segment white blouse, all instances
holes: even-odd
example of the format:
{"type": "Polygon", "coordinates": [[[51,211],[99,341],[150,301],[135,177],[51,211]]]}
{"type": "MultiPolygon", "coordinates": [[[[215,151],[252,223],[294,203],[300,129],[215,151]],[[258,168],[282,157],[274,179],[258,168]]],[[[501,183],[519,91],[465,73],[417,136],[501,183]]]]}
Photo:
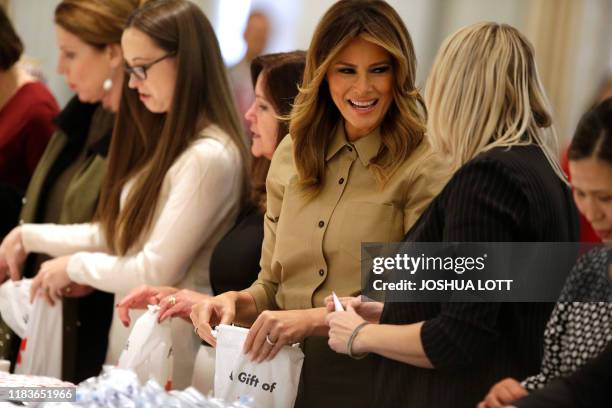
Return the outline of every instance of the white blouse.
{"type": "MultiPolygon", "coordinates": [[[[94,223],[71,225],[39,224],[23,224],[22,239],[27,252],[45,253],[53,257],[72,255],[67,268],[68,274],[74,282],[91,286],[97,289],[114,293],[117,302],[133,289],[141,285],[165,285],[195,290],[204,293],[211,293],[209,278],[209,263],[213,248],[233,225],[239,210],[242,181],[242,163],[239,151],[226,133],[217,126],[212,125],[203,130],[200,137],[180,156],[167,172],[162,185],[151,228],[126,256],[115,256],[107,246],[99,224],[94,223]]],[[[173,319],[174,363],[173,386],[183,388],[190,385],[195,357],[200,340],[194,333],[190,324],[180,319],[173,319]]],[[[129,334],[115,313],[110,333],[107,363],[116,364],[129,334]]],[[[122,206],[133,183],[129,182],[123,189],[121,199],[122,206]]]]}

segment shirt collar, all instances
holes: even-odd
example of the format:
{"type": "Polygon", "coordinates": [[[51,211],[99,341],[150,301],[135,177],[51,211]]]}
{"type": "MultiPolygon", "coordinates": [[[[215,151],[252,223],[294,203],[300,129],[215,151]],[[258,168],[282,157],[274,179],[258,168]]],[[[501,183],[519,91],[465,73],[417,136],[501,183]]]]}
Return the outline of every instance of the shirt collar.
{"type": "Polygon", "coordinates": [[[347,140],[344,128],[344,122],[341,121],[336,127],[333,138],[327,149],[326,160],[327,162],[340,151],[344,146],[355,148],[357,155],[365,167],[368,166],[370,162],[378,153],[381,144],[380,129],[377,128],[367,135],[352,143],[347,140]]]}

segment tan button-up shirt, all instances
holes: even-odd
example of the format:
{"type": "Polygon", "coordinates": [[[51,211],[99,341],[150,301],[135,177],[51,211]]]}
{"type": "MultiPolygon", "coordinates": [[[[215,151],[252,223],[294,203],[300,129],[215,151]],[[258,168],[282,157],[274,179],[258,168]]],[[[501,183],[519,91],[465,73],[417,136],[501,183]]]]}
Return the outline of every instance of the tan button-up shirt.
{"type": "Polygon", "coordinates": [[[304,309],[323,306],[325,297],[334,291],[340,296],[355,296],[361,291],[360,260],[362,242],[387,242],[400,241],[439,191],[447,180],[441,164],[425,140],[381,188],[369,166],[370,160],[377,155],[381,141],[378,130],[352,143],[347,141],[343,126],[339,125],[327,150],[324,184],[315,199],[306,199],[297,184],[298,177],[293,160],[293,144],[290,136],[284,138],[275,152],[267,178],[267,210],[264,220],[264,238],[260,265],[261,271],[256,282],[247,290],[254,298],[259,312],[270,309],[304,309]]]}

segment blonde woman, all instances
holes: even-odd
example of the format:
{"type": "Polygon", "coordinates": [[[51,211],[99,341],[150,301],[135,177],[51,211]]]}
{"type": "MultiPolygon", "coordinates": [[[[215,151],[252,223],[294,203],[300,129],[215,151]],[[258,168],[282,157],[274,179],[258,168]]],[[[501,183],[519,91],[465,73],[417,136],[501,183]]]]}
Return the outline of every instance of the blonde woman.
{"type": "MultiPolygon", "coordinates": [[[[445,41],[438,54],[427,83],[426,100],[429,110],[428,135],[436,151],[442,154],[455,174],[408,234],[406,240],[427,242],[448,241],[575,241],[578,237],[578,221],[570,190],[556,158],[556,135],[552,126],[551,111],[537,73],[532,46],[514,27],[492,23],[480,23],[460,30],[445,41]]],[[[350,311],[329,313],[330,347],[341,353],[374,353],[379,355],[375,379],[375,399],[380,406],[438,407],[474,407],[494,382],[513,373],[525,376],[537,372],[542,355],[542,332],[551,309],[548,305],[504,303],[444,304],[387,303],[364,303],[352,298],[350,311]],[[352,348],[348,351],[348,341],[352,334],[352,348]]]]}
{"type": "Polygon", "coordinates": [[[414,85],[416,60],[410,36],[395,10],[384,1],[368,0],[344,0],[336,3],[325,13],[315,32],[307,56],[303,83],[291,115],[290,136],[283,139],[273,157],[267,180],[267,208],[264,220],[264,239],[258,280],[245,290],[225,293],[195,306],[191,317],[200,336],[213,345],[211,327],[219,323],[239,323],[251,327],[244,350],[256,361],[273,358],[283,345],[304,341],[305,358],[301,386],[296,406],[369,406],[370,361],[357,362],[331,352],[326,343],[326,334],[324,299],[333,290],[345,296],[358,294],[360,290],[360,243],[367,241],[395,241],[401,239],[440,189],[443,180],[435,177],[436,162],[423,138],[424,130],[422,100],[414,85]]]}

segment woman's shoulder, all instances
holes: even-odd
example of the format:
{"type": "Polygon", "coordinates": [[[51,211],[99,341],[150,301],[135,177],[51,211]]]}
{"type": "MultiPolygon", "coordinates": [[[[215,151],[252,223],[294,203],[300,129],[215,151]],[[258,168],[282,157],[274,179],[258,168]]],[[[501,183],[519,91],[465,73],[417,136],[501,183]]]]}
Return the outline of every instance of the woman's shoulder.
{"type": "Polygon", "coordinates": [[[272,161],[280,161],[284,162],[289,161],[293,162],[293,140],[291,135],[286,135],[280,142],[277,147],[274,153],[272,161]]]}
{"type": "Polygon", "coordinates": [[[18,92],[18,95],[26,99],[31,103],[42,103],[49,104],[55,108],[58,109],[57,103],[54,97],[46,85],[39,81],[34,80],[26,83],[22,85],[18,92]]]}
{"type": "Polygon", "coordinates": [[[187,152],[191,151],[196,154],[203,155],[217,154],[234,155],[240,156],[239,153],[238,148],[235,143],[227,132],[215,123],[207,126],[199,132],[198,136],[191,144],[187,150],[187,152]]]}
{"type": "Polygon", "coordinates": [[[449,168],[440,154],[434,151],[427,139],[423,139],[420,144],[416,147],[398,170],[391,178],[399,179],[404,183],[412,183],[421,180],[425,181],[429,185],[435,185],[438,193],[449,179],[451,175],[449,168]]]}
{"type": "Polygon", "coordinates": [[[487,179],[491,180],[500,179],[520,184],[522,179],[533,173],[537,174],[539,170],[535,167],[540,165],[533,162],[540,159],[546,161],[545,157],[537,146],[516,146],[512,147],[497,147],[481,153],[460,167],[455,174],[451,182],[456,182],[464,178],[477,176],[481,179],[487,179]]]}
{"type": "Polygon", "coordinates": [[[217,125],[210,125],[199,132],[198,136],[177,159],[170,169],[175,172],[186,168],[190,168],[203,170],[213,165],[217,171],[234,168],[239,170],[241,158],[238,149],[227,133],[217,125]]]}
{"type": "Polygon", "coordinates": [[[277,147],[273,155],[268,173],[268,182],[272,181],[283,184],[287,184],[297,174],[294,163],[293,148],[293,141],[291,135],[286,135],[281,141],[277,147]]]}
{"type": "Polygon", "coordinates": [[[541,148],[533,143],[529,145],[520,145],[508,147],[506,146],[495,147],[478,155],[463,166],[467,168],[471,166],[486,166],[512,174],[518,177],[533,172],[541,172],[544,168],[552,170],[541,148]]]}
{"type": "Polygon", "coordinates": [[[610,302],[612,299],[612,288],[610,284],[609,270],[611,257],[609,248],[605,246],[597,246],[580,257],[573,268],[565,284],[560,300],[564,302],[592,302],[601,301],[610,302]]]}
{"type": "Polygon", "coordinates": [[[38,81],[32,81],[26,83],[20,87],[15,95],[11,99],[10,103],[14,111],[20,112],[30,120],[38,120],[51,121],[60,112],[59,107],[54,97],[45,85],[38,81]]]}

